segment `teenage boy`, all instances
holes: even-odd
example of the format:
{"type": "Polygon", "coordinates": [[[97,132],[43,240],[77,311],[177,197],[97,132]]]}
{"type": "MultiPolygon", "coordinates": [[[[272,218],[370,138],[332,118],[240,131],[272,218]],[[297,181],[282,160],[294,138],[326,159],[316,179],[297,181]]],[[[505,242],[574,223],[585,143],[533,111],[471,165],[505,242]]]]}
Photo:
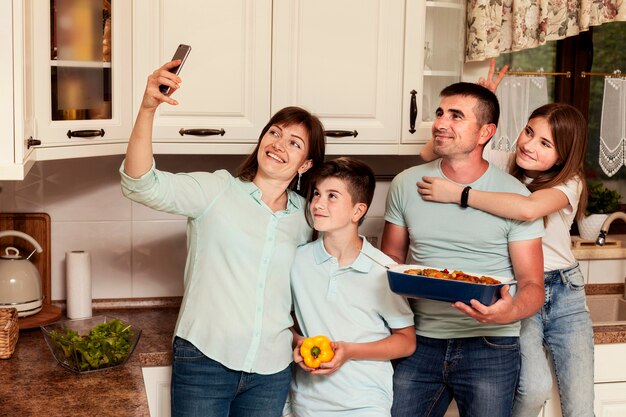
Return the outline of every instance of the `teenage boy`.
{"type": "Polygon", "coordinates": [[[324,334],[330,338],[335,354],[330,362],[322,363],[319,369],[307,368],[300,353],[303,336],[294,333],[294,360],[297,364],[292,385],[291,398],[293,410],[297,417],[355,416],[389,416],[392,402],[392,368],[390,360],[410,355],[415,350],[415,340],[413,314],[405,298],[391,292],[383,265],[394,262],[358,234],[358,228],[372,200],[376,179],[370,167],[358,160],[342,157],[323,164],[313,177],[306,213],[315,230],[323,234],[319,239],[297,249],[291,275],[291,281],[296,319],[305,338],[324,334]]]}

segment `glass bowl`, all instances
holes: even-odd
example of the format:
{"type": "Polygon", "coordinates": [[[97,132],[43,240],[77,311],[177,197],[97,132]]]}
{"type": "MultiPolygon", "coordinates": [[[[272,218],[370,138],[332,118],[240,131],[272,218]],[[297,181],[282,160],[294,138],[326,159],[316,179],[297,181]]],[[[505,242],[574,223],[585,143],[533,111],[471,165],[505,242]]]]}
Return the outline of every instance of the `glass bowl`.
{"type": "Polygon", "coordinates": [[[81,373],[113,368],[124,364],[130,357],[136,346],[141,334],[141,329],[136,326],[110,316],[95,316],[90,318],[58,321],[41,327],[44,338],[53,355],[60,365],[74,372],[81,373]]]}

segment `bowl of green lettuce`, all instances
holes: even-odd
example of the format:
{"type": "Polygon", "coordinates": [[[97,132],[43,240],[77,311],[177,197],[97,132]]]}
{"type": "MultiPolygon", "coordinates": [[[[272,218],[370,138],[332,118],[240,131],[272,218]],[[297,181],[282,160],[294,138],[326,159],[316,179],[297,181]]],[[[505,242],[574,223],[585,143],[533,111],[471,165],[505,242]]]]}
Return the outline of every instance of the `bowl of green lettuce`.
{"type": "Polygon", "coordinates": [[[136,346],[141,334],[141,329],[131,324],[110,316],[95,316],[90,318],[60,321],[41,327],[44,338],[53,355],[60,365],[74,372],[81,373],[113,368],[124,364],[130,357],[136,346]]]}

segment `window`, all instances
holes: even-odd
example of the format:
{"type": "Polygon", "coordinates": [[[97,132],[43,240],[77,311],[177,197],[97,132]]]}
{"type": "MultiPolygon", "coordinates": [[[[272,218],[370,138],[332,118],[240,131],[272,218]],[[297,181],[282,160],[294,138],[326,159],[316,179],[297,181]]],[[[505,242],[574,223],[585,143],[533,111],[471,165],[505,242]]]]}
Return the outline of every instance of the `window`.
{"type": "MultiPolygon", "coordinates": [[[[549,42],[537,48],[500,55],[496,60],[497,68],[509,63],[510,71],[536,71],[541,68],[547,72],[565,72],[570,71],[572,75],[569,79],[563,76],[548,77],[549,100],[568,103],[574,105],[587,117],[589,128],[589,143],[587,155],[587,170],[590,175],[596,175],[602,179],[607,179],[598,164],[600,125],[604,84],[604,77],[596,76],[581,78],[581,72],[602,72],[611,73],[618,68],[626,74],[626,22],[614,22],[595,27],[576,36],[557,41],[549,42]]],[[[626,168],[622,167],[610,180],[615,180],[622,196],[626,198],[626,168]]]]}

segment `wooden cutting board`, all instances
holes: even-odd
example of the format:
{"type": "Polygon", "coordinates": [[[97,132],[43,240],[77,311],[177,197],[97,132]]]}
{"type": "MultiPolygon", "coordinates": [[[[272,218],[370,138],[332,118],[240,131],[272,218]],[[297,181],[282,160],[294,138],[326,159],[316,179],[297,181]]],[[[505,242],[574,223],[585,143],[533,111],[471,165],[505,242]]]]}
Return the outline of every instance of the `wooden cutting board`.
{"type": "MultiPolygon", "coordinates": [[[[44,296],[42,311],[34,315],[18,319],[18,327],[22,330],[35,328],[58,320],[62,315],[61,309],[51,303],[51,217],[46,213],[0,213],[0,231],[13,230],[25,233],[32,237],[41,245],[43,252],[33,254],[30,260],[37,268],[41,276],[42,292],[44,296]]],[[[0,251],[4,252],[4,249],[8,246],[16,247],[25,258],[34,250],[31,243],[19,237],[9,236],[0,238],[0,251]]]]}

